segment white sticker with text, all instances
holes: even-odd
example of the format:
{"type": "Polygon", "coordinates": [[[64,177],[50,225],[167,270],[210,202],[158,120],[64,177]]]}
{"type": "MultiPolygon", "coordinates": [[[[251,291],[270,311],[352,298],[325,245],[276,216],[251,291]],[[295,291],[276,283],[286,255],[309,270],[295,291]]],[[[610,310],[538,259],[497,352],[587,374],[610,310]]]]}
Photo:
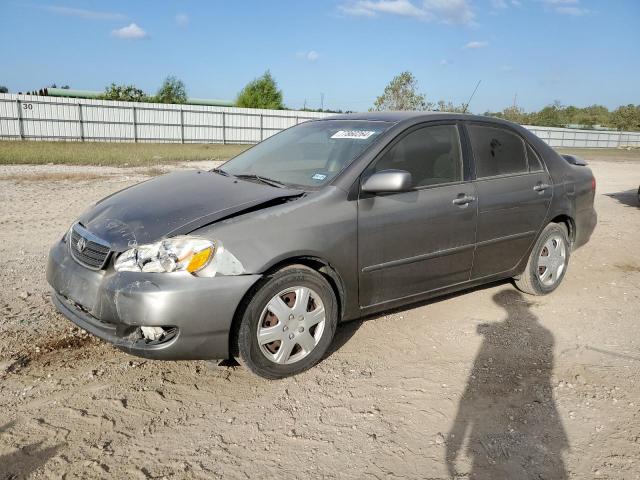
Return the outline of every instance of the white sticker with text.
{"type": "Polygon", "coordinates": [[[336,132],[331,138],[334,139],[367,139],[377,132],[372,131],[354,130],[344,130],[336,132]]]}

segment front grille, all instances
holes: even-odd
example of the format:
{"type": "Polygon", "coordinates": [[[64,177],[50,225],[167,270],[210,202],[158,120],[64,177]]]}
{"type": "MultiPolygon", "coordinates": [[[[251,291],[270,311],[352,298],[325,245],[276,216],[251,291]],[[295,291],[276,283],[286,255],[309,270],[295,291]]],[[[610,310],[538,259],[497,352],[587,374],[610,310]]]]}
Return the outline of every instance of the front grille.
{"type": "Polygon", "coordinates": [[[72,227],[69,239],[69,248],[73,258],[81,264],[89,268],[98,270],[104,268],[110,253],[110,247],[107,243],[96,237],[77,223],[72,227]]]}

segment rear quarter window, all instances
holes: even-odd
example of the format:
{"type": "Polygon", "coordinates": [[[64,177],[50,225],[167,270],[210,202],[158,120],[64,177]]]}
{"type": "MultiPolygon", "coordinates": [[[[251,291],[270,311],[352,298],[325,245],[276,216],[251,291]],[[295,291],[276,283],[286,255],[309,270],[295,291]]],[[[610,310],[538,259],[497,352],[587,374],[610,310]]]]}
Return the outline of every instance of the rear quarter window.
{"type": "Polygon", "coordinates": [[[536,172],[543,171],[544,169],[541,162],[540,158],[532,147],[527,143],[526,147],[527,151],[527,155],[529,167],[529,172],[536,172]]]}
{"type": "Polygon", "coordinates": [[[519,136],[504,129],[495,127],[479,125],[469,125],[468,129],[476,166],[476,178],[483,178],[504,175],[524,173],[528,172],[525,144],[519,136]]]}

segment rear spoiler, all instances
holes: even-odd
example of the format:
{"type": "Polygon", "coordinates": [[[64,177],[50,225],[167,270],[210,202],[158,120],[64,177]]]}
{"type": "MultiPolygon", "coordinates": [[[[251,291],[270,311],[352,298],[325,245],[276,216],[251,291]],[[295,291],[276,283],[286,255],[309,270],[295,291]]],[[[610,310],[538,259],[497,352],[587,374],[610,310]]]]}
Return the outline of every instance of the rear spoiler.
{"type": "Polygon", "coordinates": [[[574,155],[564,154],[561,155],[569,164],[579,166],[587,166],[587,162],[583,159],[574,155]]]}

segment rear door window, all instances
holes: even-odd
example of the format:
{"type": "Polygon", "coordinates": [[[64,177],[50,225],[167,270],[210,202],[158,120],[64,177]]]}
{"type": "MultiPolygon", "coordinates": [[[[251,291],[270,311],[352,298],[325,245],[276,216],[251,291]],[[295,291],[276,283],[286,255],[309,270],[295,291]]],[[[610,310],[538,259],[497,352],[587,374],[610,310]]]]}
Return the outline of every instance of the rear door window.
{"type": "Polygon", "coordinates": [[[528,172],[527,158],[524,141],[517,135],[505,129],[491,126],[473,124],[468,126],[468,129],[475,160],[477,178],[483,178],[504,175],[518,174],[528,172]]]}

